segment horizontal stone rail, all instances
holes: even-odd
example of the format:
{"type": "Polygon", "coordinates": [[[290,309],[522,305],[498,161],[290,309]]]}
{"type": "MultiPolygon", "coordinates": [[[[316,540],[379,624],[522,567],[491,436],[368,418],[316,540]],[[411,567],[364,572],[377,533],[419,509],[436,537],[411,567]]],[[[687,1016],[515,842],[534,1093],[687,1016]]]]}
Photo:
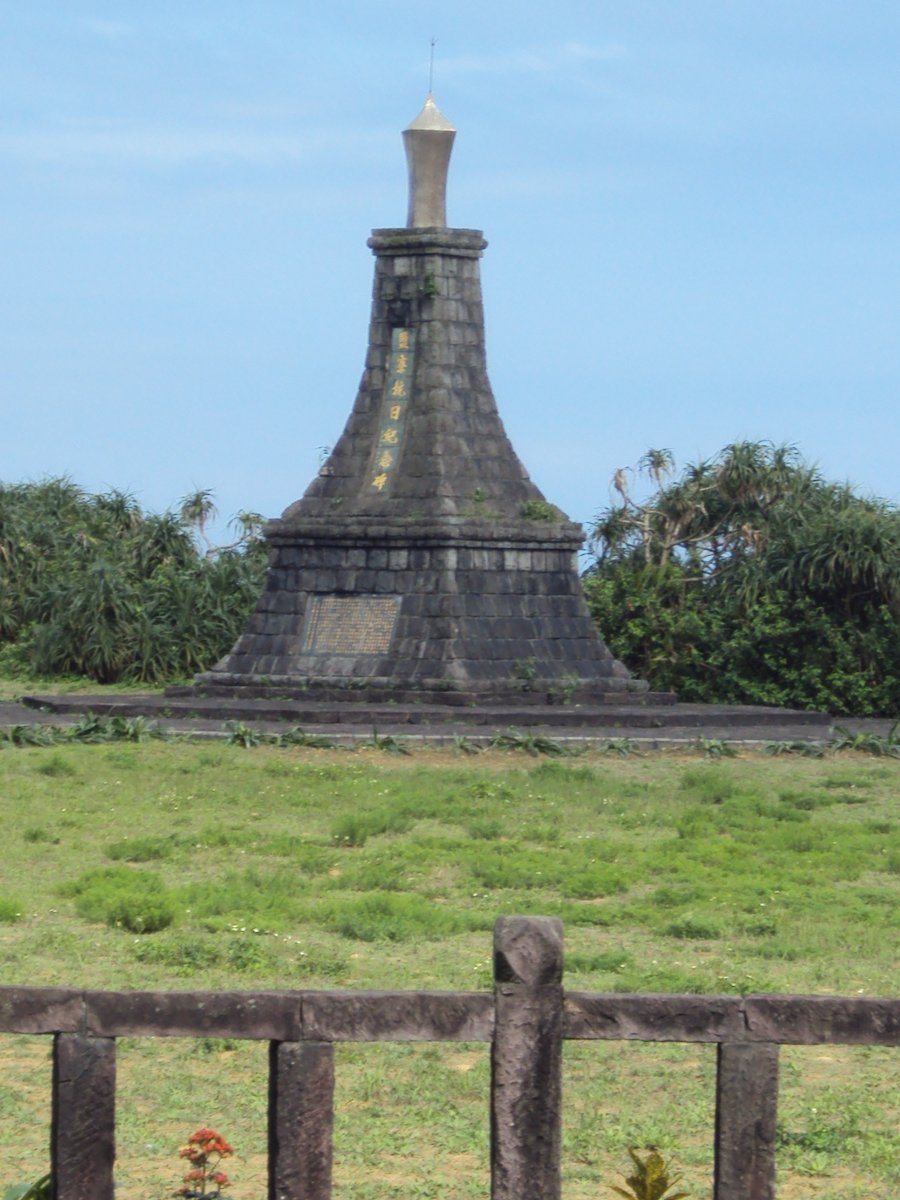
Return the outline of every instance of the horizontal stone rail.
{"type": "Polygon", "coordinates": [[[494,993],[385,991],[111,992],[58,988],[0,987],[0,1033],[53,1035],[51,1165],[56,1200],[114,1200],[116,1041],[117,1037],[221,1037],[269,1041],[269,1200],[330,1200],[335,1042],[471,1041],[491,1043],[491,1200],[560,1200],[561,1048],[565,1039],[703,1042],[717,1044],[714,1200],[774,1200],[774,1149],[778,1083],[778,1049],[781,1044],[899,1045],[900,999],[787,995],[723,996],[565,993],[562,986],[563,943],[561,922],[547,918],[501,918],[494,929],[494,993]]]}

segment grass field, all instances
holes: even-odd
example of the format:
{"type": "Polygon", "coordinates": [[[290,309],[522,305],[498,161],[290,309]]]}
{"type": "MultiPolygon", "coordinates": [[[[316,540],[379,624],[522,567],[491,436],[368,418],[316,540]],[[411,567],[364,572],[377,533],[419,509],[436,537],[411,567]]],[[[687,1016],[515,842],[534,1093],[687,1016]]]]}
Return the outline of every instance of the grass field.
{"type": "MultiPolygon", "coordinates": [[[[566,983],[579,990],[730,992],[760,991],[896,994],[900,861],[900,761],[847,754],[821,759],[584,756],[559,762],[498,753],[475,756],[423,750],[408,758],[381,753],[151,743],[4,749],[0,754],[4,853],[0,885],[0,956],[3,983],[121,988],[489,988],[492,922],[501,913],[557,914],[566,924],[566,983]]],[[[344,1200],[396,1196],[486,1198],[488,1058],[485,1045],[340,1047],[335,1193],[344,1200]]],[[[677,1162],[691,1197],[710,1195],[715,1050],[701,1045],[567,1044],[565,1059],[564,1195],[570,1200],[610,1195],[630,1146],[657,1145],[677,1162]]],[[[145,1200],[170,1193],[179,1180],[178,1145],[200,1123],[219,1128],[239,1152],[230,1169],[235,1200],[264,1197],[266,1046],[251,1043],[124,1040],[119,1052],[119,1200],[145,1200]]],[[[894,1194],[900,1182],[900,1093],[895,1050],[824,1046],[783,1051],[778,1195],[786,1200],[872,1200],[894,1194]]],[[[45,1171],[50,1071],[47,1039],[0,1037],[0,1188],[45,1171]]]]}

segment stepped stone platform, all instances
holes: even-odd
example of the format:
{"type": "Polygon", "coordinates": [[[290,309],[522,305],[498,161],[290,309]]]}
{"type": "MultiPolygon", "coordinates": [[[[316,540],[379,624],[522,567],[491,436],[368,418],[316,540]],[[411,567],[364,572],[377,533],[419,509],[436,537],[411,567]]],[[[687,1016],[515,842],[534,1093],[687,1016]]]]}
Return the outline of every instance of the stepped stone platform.
{"type": "MultiPolygon", "coordinates": [[[[153,694],[38,694],[22,697],[20,703],[0,705],[0,726],[23,723],[71,724],[90,712],[100,716],[145,716],[169,731],[200,736],[223,735],[225,722],[238,720],[261,732],[280,732],[299,726],[307,733],[325,735],[347,743],[369,739],[373,729],[425,744],[444,744],[460,736],[484,742],[497,734],[515,729],[568,741],[602,741],[627,737],[652,746],[688,744],[700,738],[749,743],[827,740],[835,724],[827,714],[761,706],[661,703],[547,704],[544,697],[512,702],[452,706],[442,703],[353,702],[323,699],[251,699],[242,695],[205,697],[188,694],[180,696],[153,694]]],[[[839,722],[886,733],[891,722],[839,722]]]]}

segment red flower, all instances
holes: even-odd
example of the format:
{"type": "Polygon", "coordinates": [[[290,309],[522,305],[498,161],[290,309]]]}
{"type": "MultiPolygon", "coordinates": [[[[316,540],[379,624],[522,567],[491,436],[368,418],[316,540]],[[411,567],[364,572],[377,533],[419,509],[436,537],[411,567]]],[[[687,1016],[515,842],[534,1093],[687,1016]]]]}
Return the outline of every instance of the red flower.
{"type": "Polygon", "coordinates": [[[231,1156],[234,1152],[230,1144],[212,1128],[201,1127],[188,1138],[187,1144],[179,1149],[179,1157],[186,1159],[194,1167],[183,1176],[184,1185],[172,1195],[186,1197],[196,1195],[220,1196],[222,1187],[230,1187],[230,1181],[224,1172],[216,1169],[223,1158],[231,1156]],[[214,1186],[214,1190],[207,1191],[207,1185],[214,1186]]]}

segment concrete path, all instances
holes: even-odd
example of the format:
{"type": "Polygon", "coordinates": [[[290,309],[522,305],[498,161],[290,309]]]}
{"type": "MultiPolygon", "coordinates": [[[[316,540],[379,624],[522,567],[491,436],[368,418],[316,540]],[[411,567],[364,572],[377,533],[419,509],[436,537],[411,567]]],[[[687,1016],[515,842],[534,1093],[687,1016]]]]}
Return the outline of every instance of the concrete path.
{"type": "Polygon", "coordinates": [[[203,738],[227,737],[226,722],[239,720],[259,733],[278,734],[299,726],[307,733],[327,737],[339,744],[357,744],[371,740],[373,734],[403,738],[412,744],[453,745],[461,738],[483,746],[496,734],[517,730],[530,737],[546,736],[562,743],[607,742],[625,738],[646,748],[688,746],[702,740],[754,745],[776,742],[825,742],[833,736],[836,727],[886,736],[895,722],[882,719],[832,719],[828,715],[756,706],[697,705],[679,704],[656,708],[636,706],[595,708],[532,706],[526,708],[430,709],[425,707],[349,704],[262,702],[236,704],[221,700],[198,700],[178,704],[159,694],[39,694],[23,700],[0,702],[0,728],[28,725],[73,726],[89,712],[99,715],[146,716],[167,732],[203,738]]]}

